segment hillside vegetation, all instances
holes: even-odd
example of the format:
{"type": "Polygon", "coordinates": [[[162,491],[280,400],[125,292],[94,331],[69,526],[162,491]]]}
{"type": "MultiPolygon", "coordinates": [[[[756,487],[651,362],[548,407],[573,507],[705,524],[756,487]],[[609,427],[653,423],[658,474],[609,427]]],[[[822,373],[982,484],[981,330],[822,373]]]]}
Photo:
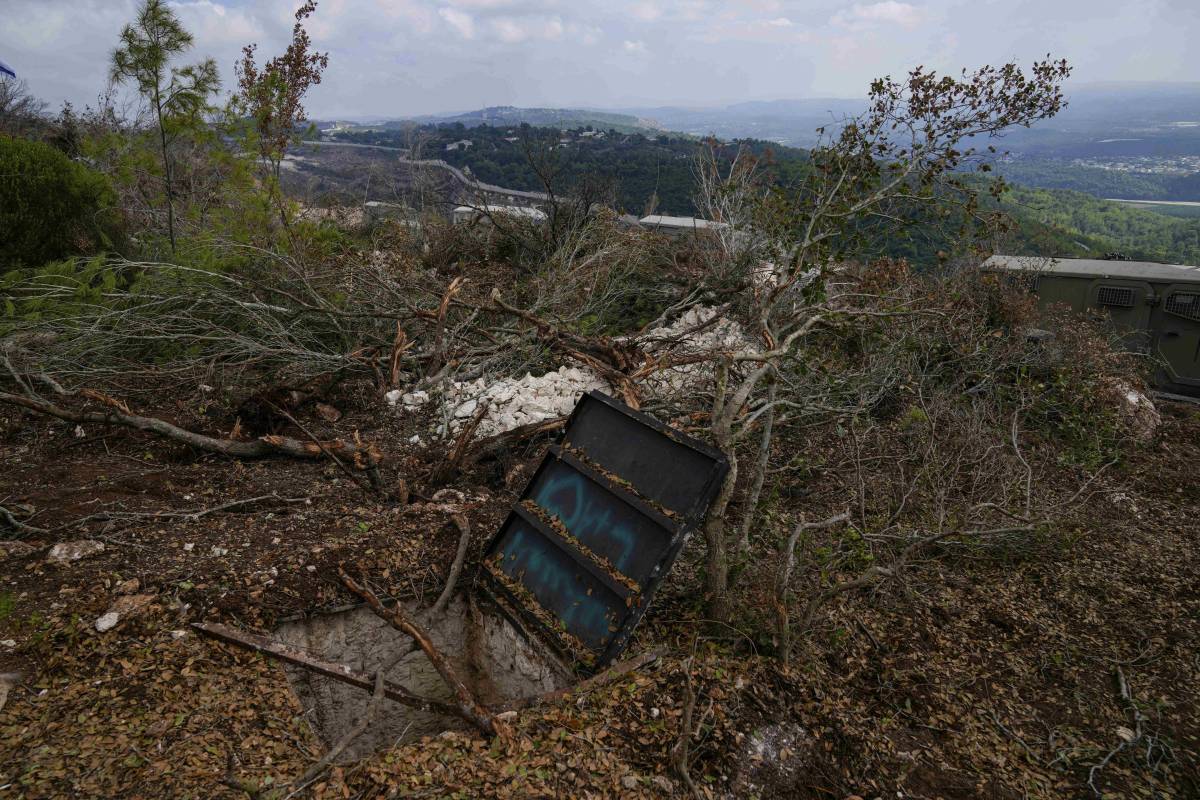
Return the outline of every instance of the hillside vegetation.
{"type": "MultiPolygon", "coordinates": [[[[426,127],[405,133],[381,131],[338,133],[334,139],[408,149],[416,145],[421,157],[442,159],[469,172],[484,182],[525,190],[545,190],[546,165],[553,171],[555,187],[561,192],[585,182],[604,182],[619,210],[639,215],[652,212],[690,216],[696,215],[697,172],[696,157],[705,145],[687,137],[620,133],[614,130],[479,126],[471,129],[457,124],[426,127]],[[445,148],[464,139],[473,143],[468,147],[445,148]]],[[[1075,190],[1037,189],[1014,183],[999,203],[989,205],[1010,215],[1017,224],[996,246],[1014,253],[1077,257],[1119,252],[1141,260],[1200,264],[1200,220],[1179,218],[1105,201],[1091,195],[1086,184],[1075,190]]],[[[760,159],[768,179],[781,186],[796,186],[810,170],[808,152],[757,140],[744,140],[721,145],[717,156],[727,165],[739,151],[760,159]]],[[[932,224],[876,244],[871,256],[906,257],[923,264],[935,261],[938,253],[954,251],[953,235],[932,224]]],[[[981,191],[987,193],[983,178],[976,178],[981,191]]],[[[1155,195],[1148,182],[1143,195],[1155,195]]]]}

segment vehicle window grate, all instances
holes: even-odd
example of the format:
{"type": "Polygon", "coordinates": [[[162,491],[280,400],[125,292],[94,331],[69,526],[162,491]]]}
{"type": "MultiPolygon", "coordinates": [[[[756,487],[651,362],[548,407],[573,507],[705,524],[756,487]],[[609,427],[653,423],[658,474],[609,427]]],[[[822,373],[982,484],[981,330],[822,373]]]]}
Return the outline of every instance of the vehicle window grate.
{"type": "Polygon", "coordinates": [[[1200,321],[1200,293],[1184,292],[1173,292],[1168,298],[1165,305],[1165,310],[1169,313],[1177,315],[1191,320],[1200,321]]]}
{"type": "Polygon", "coordinates": [[[1110,307],[1131,308],[1134,306],[1135,293],[1133,289],[1128,287],[1110,286],[1100,286],[1098,292],[1097,299],[1098,305],[1110,307]]]}

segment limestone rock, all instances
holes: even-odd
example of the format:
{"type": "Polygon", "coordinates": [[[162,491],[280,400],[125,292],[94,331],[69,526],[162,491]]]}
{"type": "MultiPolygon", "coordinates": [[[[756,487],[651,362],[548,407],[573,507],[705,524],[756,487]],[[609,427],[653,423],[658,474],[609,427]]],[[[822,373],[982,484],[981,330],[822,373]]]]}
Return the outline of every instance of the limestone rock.
{"type": "Polygon", "coordinates": [[[85,539],[59,543],[52,547],[47,557],[51,561],[66,563],[102,552],[106,549],[103,542],[85,539]]]}
{"type": "Polygon", "coordinates": [[[110,611],[98,618],[95,622],[95,629],[101,633],[107,632],[116,626],[120,619],[120,614],[110,611]]]}

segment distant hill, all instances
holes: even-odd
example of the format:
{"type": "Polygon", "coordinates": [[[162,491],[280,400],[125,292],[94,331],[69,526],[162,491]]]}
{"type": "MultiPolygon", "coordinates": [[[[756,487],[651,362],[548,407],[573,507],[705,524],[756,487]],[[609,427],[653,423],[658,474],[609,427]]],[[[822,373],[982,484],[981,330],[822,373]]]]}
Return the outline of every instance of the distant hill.
{"type": "MultiPolygon", "coordinates": [[[[1002,148],[1028,156],[1059,159],[1200,156],[1200,105],[1200,83],[1132,83],[1073,84],[1066,87],[1068,107],[1056,117],[1026,129],[1014,129],[1003,136],[1002,148]]],[[[750,101],[719,107],[636,107],[615,109],[624,114],[655,119],[666,129],[701,136],[711,134],[724,139],[752,137],[798,147],[811,147],[817,140],[817,128],[835,129],[841,120],[859,114],[867,107],[865,99],[841,98],[807,98],[790,100],[750,101]]]]}
{"type": "Polygon", "coordinates": [[[661,130],[661,126],[655,120],[629,114],[585,109],[543,108],[522,108],[510,106],[495,106],[467,112],[451,114],[425,115],[406,119],[386,121],[381,127],[390,129],[401,128],[415,124],[424,125],[450,124],[459,123],[469,128],[486,125],[495,127],[516,126],[524,124],[540,127],[553,127],[568,129],[592,127],[601,130],[614,130],[627,133],[636,132],[651,133],[661,130]]]}

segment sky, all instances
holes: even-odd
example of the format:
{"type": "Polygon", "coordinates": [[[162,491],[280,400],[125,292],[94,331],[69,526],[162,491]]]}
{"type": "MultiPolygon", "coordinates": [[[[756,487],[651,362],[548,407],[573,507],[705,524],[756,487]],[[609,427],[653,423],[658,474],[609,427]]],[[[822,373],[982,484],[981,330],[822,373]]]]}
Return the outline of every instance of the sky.
{"type": "MultiPolygon", "coordinates": [[[[494,106],[623,108],[674,105],[711,107],[749,100],[863,96],[872,77],[901,74],[915,64],[950,71],[1016,59],[1025,63],[1050,53],[1075,65],[1074,83],[1105,81],[1200,81],[1200,62],[1188,47],[1200,38],[1200,0],[807,0],[597,0],[321,0],[308,26],[316,48],[330,54],[324,83],[312,91],[306,103],[312,119],[400,117],[494,106]]],[[[0,57],[53,109],[66,100],[78,106],[93,105],[105,86],[108,60],[122,26],[134,17],[136,0],[0,0],[0,57]]],[[[183,62],[215,58],[229,87],[242,45],[255,41],[266,56],[285,48],[298,0],[181,0],[169,3],[196,40],[183,62]]]]}

